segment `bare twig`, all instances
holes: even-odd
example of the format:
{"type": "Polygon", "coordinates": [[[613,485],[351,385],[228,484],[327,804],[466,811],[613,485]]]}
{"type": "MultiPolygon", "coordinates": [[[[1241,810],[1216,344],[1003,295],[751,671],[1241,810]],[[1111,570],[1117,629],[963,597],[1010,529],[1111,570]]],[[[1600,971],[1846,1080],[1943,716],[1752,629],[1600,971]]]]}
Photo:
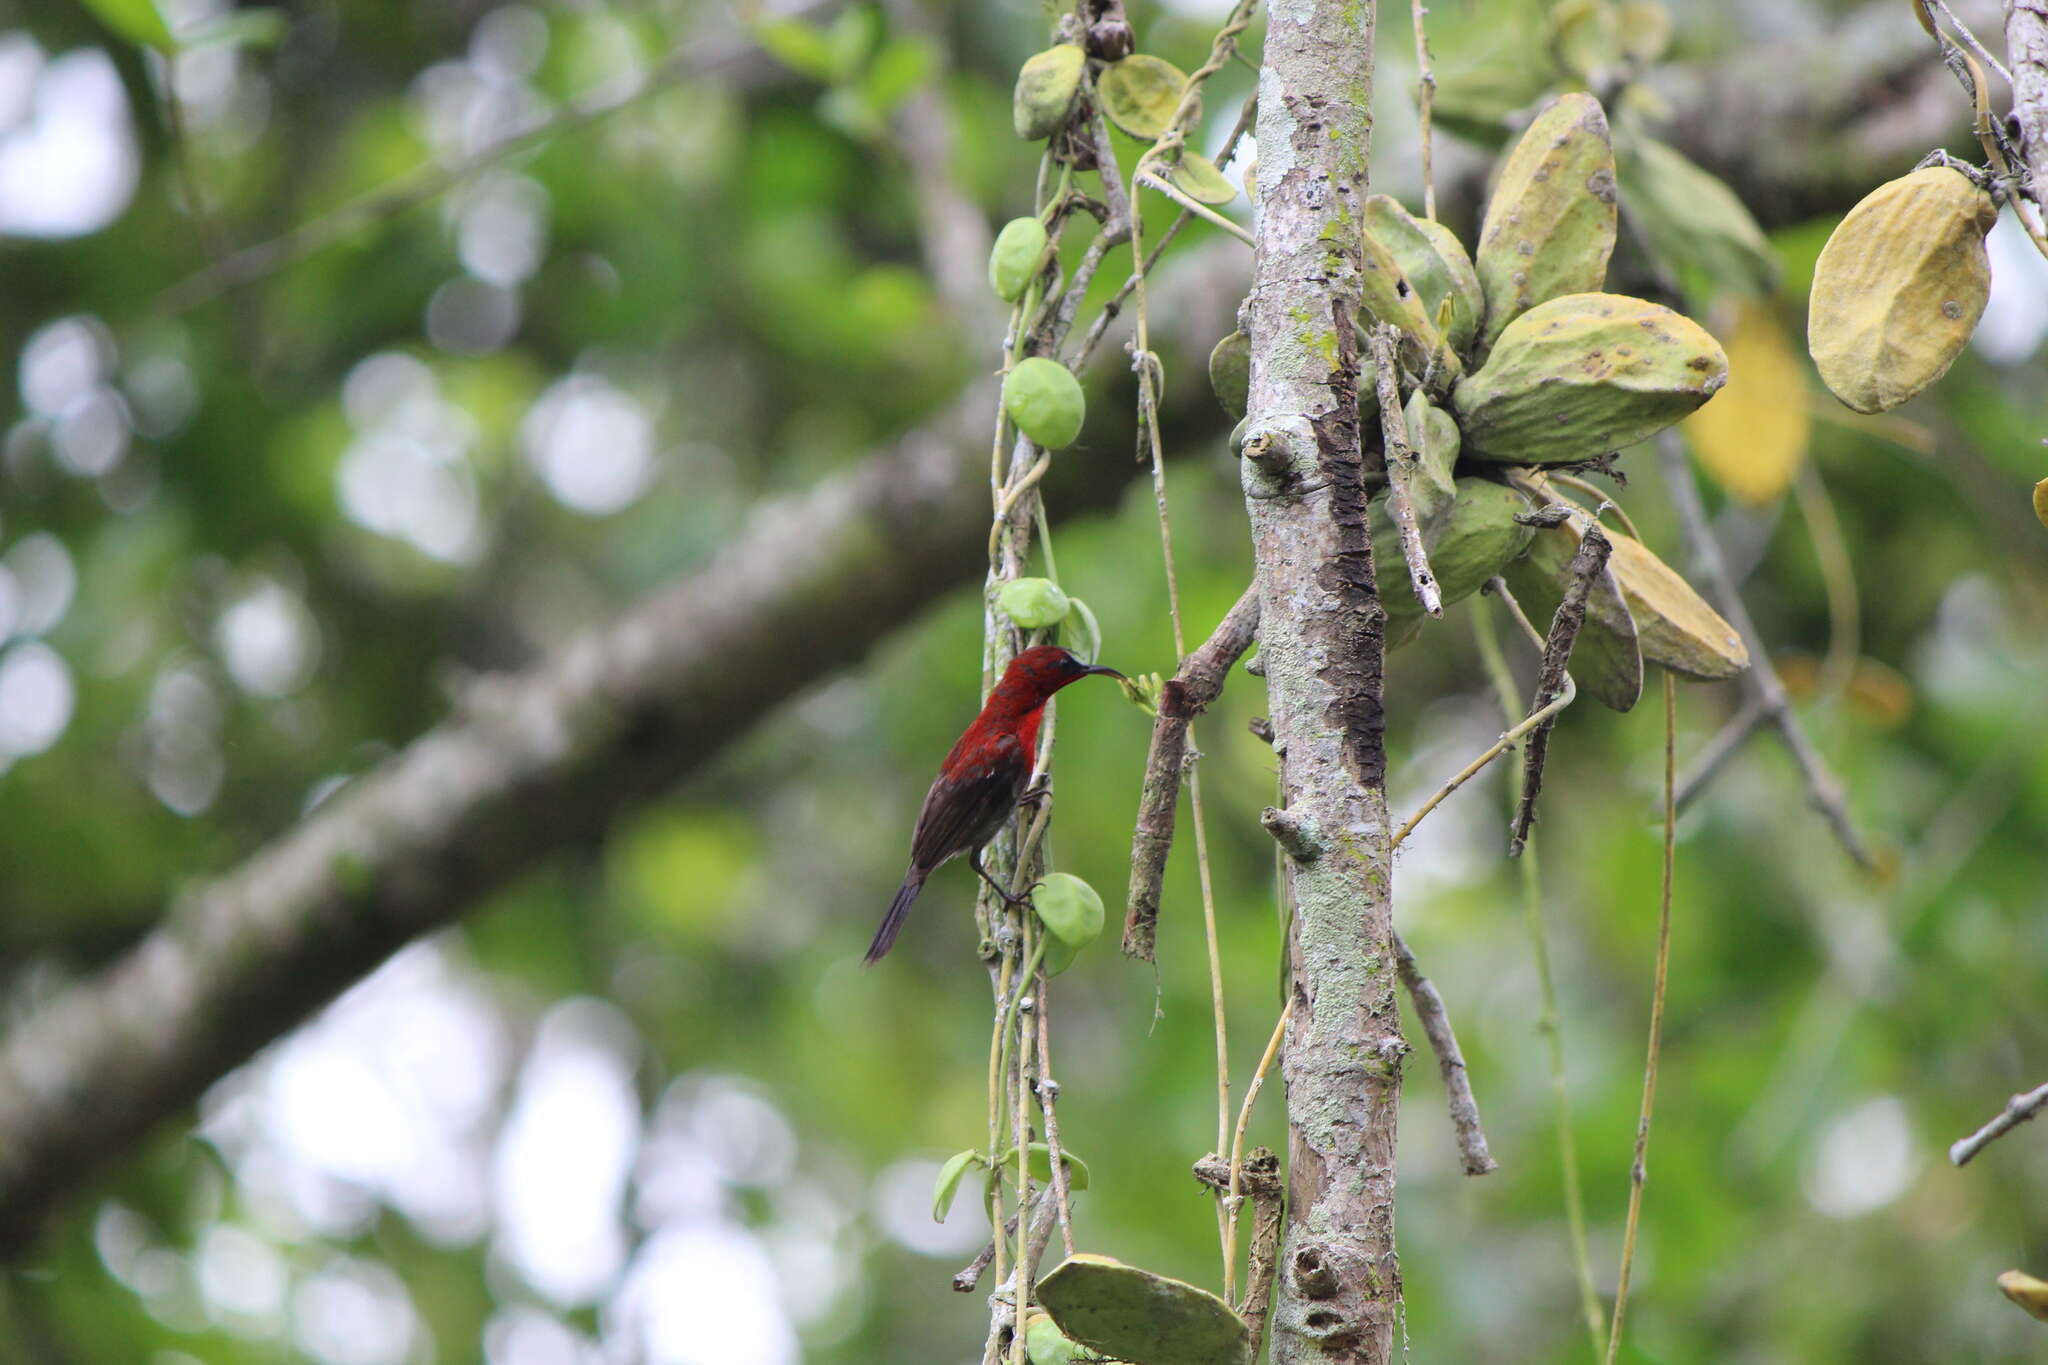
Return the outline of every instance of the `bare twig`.
{"type": "Polygon", "coordinates": [[[1431,795],[1394,834],[1391,845],[1398,847],[1420,822],[1444,800],[1536,727],[1551,723],[1557,715],[1574,701],[1577,694],[1575,683],[1567,672],[1564,677],[1564,690],[1546,705],[1531,713],[1505,732],[1486,750],[1431,795]]]}
{"type": "MultiPolygon", "coordinates": [[[[1590,517],[1580,529],[1579,545],[1570,564],[1565,592],[1554,614],[1546,642],[1532,711],[1543,711],[1565,693],[1570,652],[1584,621],[1591,588],[1603,573],[1613,545],[1590,517]]],[[[1525,746],[1524,783],[1511,831],[1509,856],[1520,855],[1533,824],[1536,802],[1541,790],[1551,719],[1534,727],[1525,746]]],[[[1570,514],[1556,507],[1535,515],[1539,518],[1554,516],[1560,522],[1570,514]]]]}
{"type": "Polygon", "coordinates": [[[1843,786],[1806,735],[1732,580],[1711,530],[1681,440],[1670,430],[1656,438],[1672,502],[1687,540],[1704,573],[1721,614],[1738,630],[1748,644],[1752,666],[1742,674],[1744,688],[1760,705],[1800,769],[1809,802],[1824,816],[1848,855],[1863,868],[1874,871],[1879,865],[1849,816],[1843,786]]]}
{"type": "Polygon", "coordinates": [[[1056,1202],[1057,1216],[1065,1253],[1071,1257],[1075,1249],[1072,1226],[1070,1182],[1065,1166],[1056,1111],[1059,1088],[1058,1082],[1052,1078],[1049,1037],[1049,1012],[1045,1006],[1047,978],[1041,969],[1037,984],[1040,1006],[1035,1012],[1038,1067],[1036,1094],[1044,1121],[1052,1186],[1056,1202]]]}
{"type": "Polygon", "coordinates": [[[1954,1143],[1949,1150],[1950,1160],[1957,1166],[1963,1166],[1991,1143],[1997,1140],[2022,1123],[2031,1120],[2048,1107],[2048,1083],[2034,1090],[2012,1096],[2000,1113],[1976,1132],[1954,1143]]]}
{"type": "MultiPolygon", "coordinates": [[[[1254,1225],[1247,1266],[1246,1291],[1238,1312],[1253,1329],[1252,1359],[1257,1359],[1263,1343],[1269,1319],[1285,1205],[1284,1190],[1276,1180],[1271,1187],[1262,1184],[1252,1190],[1254,1225]]],[[[1266,1148],[1260,1147],[1246,1160],[1245,1168],[1278,1173],[1278,1158],[1266,1148]]]]}
{"type": "Polygon", "coordinates": [[[1925,4],[1941,14],[1962,38],[1964,44],[1994,70],[2011,86],[2013,82],[2013,75],[2002,62],[1981,43],[1970,29],[1954,12],[1944,0],[1924,0],[1925,4]]]}
{"type": "MultiPolygon", "coordinates": [[[[1224,1189],[1223,1208],[1226,1215],[1223,1243],[1225,1261],[1234,1271],[1242,1199],[1245,1188],[1242,1178],[1245,1166],[1244,1142],[1250,1119],[1258,1097],[1277,1057],[1293,1012],[1294,1002],[1290,994],[1248,1086],[1239,1110],[1229,1149],[1229,1180],[1224,1189]]],[[[1255,1274],[1248,1283],[1256,1283],[1255,1274]]]]}
{"type": "Polygon", "coordinates": [[[1441,994],[1421,971],[1412,951],[1397,930],[1392,938],[1397,964],[1424,1031],[1436,1055],[1447,1094],[1447,1102],[1465,1174],[1476,1177],[1498,1169],[1498,1164],[1490,1155],[1462,1053],[1441,994]]]}
{"type": "Polygon", "coordinates": [[[1132,846],[1132,866],[1122,947],[1125,955],[1152,962],[1164,869],[1172,843],[1179,792],[1188,761],[1187,738],[1190,721],[1219,696],[1229,670],[1250,646],[1256,632],[1259,604],[1255,591],[1248,588],[1207,641],[1183,661],[1177,675],[1162,688],[1146,769],[1132,846]]]}
{"type": "Polygon", "coordinates": [[[1441,618],[1443,611],[1441,596],[1424,547],[1411,491],[1417,463],[1406,428],[1398,387],[1396,349],[1399,332],[1389,324],[1379,324],[1370,329],[1369,340],[1375,365],[1388,491],[1388,511],[1396,530],[1414,593],[1424,610],[1432,617],[1441,618]]]}
{"type": "MultiPolygon", "coordinates": [[[[996,1255],[997,1238],[992,1235],[972,1261],[953,1276],[951,1282],[952,1287],[956,1292],[969,1293],[975,1289],[996,1255]]],[[[1017,1220],[1015,1214],[1005,1219],[1002,1235],[1005,1239],[1014,1234],[1017,1220]]],[[[1043,1199],[1049,1193],[1042,1189],[1036,1198],[1043,1199]]]]}
{"type": "Polygon", "coordinates": [[[1677,780],[1675,800],[1681,812],[1709,784],[1729,759],[1734,756],[1762,725],[1766,718],[1766,707],[1759,697],[1752,695],[1745,699],[1742,706],[1693,758],[1687,769],[1677,780]]]}
{"type": "Polygon", "coordinates": [[[1437,84],[1431,65],[1425,22],[1427,10],[1422,0],[1411,0],[1411,23],[1418,70],[1418,94],[1420,125],[1421,169],[1425,218],[1434,220],[1436,216],[1436,198],[1434,181],[1432,139],[1433,102],[1437,84]]]}

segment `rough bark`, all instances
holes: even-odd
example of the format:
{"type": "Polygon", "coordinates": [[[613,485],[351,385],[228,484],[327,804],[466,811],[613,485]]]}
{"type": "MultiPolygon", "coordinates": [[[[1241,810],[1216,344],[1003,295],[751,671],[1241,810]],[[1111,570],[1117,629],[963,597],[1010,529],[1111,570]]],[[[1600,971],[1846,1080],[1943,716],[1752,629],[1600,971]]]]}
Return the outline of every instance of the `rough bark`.
{"type": "MultiPolygon", "coordinates": [[[[43,1217],[211,1084],[416,937],[447,925],[545,858],[596,843],[621,815],[675,785],[785,700],[847,664],[948,590],[976,581],[984,568],[989,504],[985,457],[975,454],[994,396],[979,385],[944,420],[856,470],[797,497],[763,507],[711,563],[599,627],[535,670],[480,682],[450,719],[335,795],[235,869],[180,896],[161,925],[122,958],[59,994],[0,1037],[0,1259],[25,1254],[43,1217]]],[[[1058,460],[1047,493],[1062,514],[1111,502],[1133,472],[1125,460],[1058,460]]]]}
{"type": "Polygon", "coordinates": [[[2005,29],[2014,89],[2014,118],[2017,122],[2033,195],[2048,217],[2048,168],[2048,0],[2007,0],[2005,29]]]}
{"type": "Polygon", "coordinates": [[[1386,1362],[1401,1297],[1393,1237],[1394,1145],[1403,1042],[1396,1008],[1381,703],[1385,617],[1375,589],[1356,401],[1359,359],[1353,320],[1360,284],[1359,226],[1367,188],[1374,6],[1354,0],[1282,0],[1272,6],[1259,90],[1258,253],[1246,322],[1254,353],[1244,475],[1261,603],[1261,641],[1285,806],[1268,823],[1288,851],[1295,903],[1287,947],[1294,1004],[1283,1060],[1289,1122],[1289,1211],[1273,1317],[1273,1361],[1386,1362]]]}

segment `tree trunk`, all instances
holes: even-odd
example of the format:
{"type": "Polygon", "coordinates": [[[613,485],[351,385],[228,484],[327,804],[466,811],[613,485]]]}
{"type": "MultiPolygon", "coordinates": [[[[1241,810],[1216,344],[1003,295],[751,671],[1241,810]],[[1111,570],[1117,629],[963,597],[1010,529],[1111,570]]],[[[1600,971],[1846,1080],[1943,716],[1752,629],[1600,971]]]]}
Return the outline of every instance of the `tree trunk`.
{"type": "Polygon", "coordinates": [[[1254,351],[1244,481],[1255,547],[1262,648],[1285,806],[1266,821],[1287,850],[1295,907],[1287,944],[1294,1004],[1283,1063],[1290,1131],[1289,1214],[1273,1320],[1274,1362],[1386,1362],[1402,1293],[1394,1245],[1393,1162],[1403,1043],[1395,1001],[1382,705],[1385,614],[1377,597],[1366,517],[1367,479],[1357,415],[1360,228],[1367,189],[1374,5],[1360,0],[1282,0],[1272,6],[1259,92],[1258,254],[1246,324],[1254,351]]]}

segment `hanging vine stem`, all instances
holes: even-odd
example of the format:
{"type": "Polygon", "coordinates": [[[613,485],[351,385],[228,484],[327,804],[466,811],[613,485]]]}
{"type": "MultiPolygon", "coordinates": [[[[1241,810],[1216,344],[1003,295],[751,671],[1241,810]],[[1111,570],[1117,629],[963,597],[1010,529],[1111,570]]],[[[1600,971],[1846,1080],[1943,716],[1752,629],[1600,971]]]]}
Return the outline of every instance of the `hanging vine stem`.
{"type": "MultiPolygon", "coordinates": [[[[1068,360],[1069,366],[1077,370],[1086,365],[1110,325],[1120,313],[1123,304],[1135,289],[1142,272],[1149,272],[1172,242],[1196,215],[1185,208],[1161,234],[1158,242],[1144,255],[1134,252],[1134,257],[1141,260],[1103,307],[1068,360]]],[[[1228,164],[1244,134],[1250,130],[1256,113],[1256,95],[1243,101],[1237,121],[1219,153],[1218,165],[1228,164]]]]}
{"type": "Polygon", "coordinates": [[[1621,1341],[1643,1195],[1647,1179],[1646,1158],[1653,1112],[1661,1048],[1661,1033],[1666,1000],[1675,866],[1675,716],[1675,679],[1667,668],[1663,674],[1665,736],[1663,793],[1664,814],[1662,879],[1653,994],[1643,1092],[1630,1175],[1630,1192],[1612,1321],[1607,1342],[1606,1365],[1615,1365],[1621,1341]]]}
{"type": "MultiPolygon", "coordinates": [[[[1294,1007],[1293,996],[1289,995],[1247,1088],[1238,1112],[1228,1151],[1229,1171],[1228,1186],[1223,1205],[1227,1213],[1224,1248],[1225,1264],[1235,1268],[1240,1217],[1243,1198],[1243,1145],[1251,1115],[1266,1078],[1278,1057],[1294,1007]]],[[[1226,1287],[1225,1300],[1235,1305],[1234,1284],[1226,1287]]]]}
{"type": "MultiPolygon", "coordinates": [[[[1533,831],[1520,859],[1525,924],[1538,977],[1541,1008],[1537,1029],[1545,1038],[1569,1238],[1582,1315],[1588,1328],[1596,1360],[1605,1355],[1605,1318],[1600,1306],[1591,1263],[1583,1189],[1567,1082],[1567,1071],[1561,1029],[1561,1013],[1542,915],[1541,883],[1536,835],[1533,831]]],[[[1490,610],[1482,602],[1473,615],[1475,642],[1485,670],[1491,680],[1503,715],[1511,719],[1521,707],[1520,695],[1502,649],[1490,610]]],[[[1513,804],[1519,805],[1520,768],[1510,767],[1510,794],[1513,804]]],[[[1519,609],[1503,598],[1503,603],[1519,616],[1519,609]]]]}
{"type": "MultiPolygon", "coordinates": [[[[1152,167],[1169,164],[1184,145],[1186,132],[1197,111],[1202,84],[1227,63],[1256,6],[1257,0],[1239,0],[1213,40],[1208,60],[1192,74],[1166,130],[1139,159],[1133,171],[1127,200],[1131,232],[1134,311],[1133,367],[1139,379],[1138,424],[1150,461],[1176,660],[1187,654],[1169,516],[1162,443],[1156,414],[1163,366],[1150,347],[1142,219],[1136,207],[1139,189],[1153,179],[1152,167]]],[[[1230,1075],[1222,969],[1200,773],[1197,766],[1187,776],[1202,905],[1217,1061],[1217,1151],[1225,1151],[1230,1138],[1230,1075]]],[[[1218,1201],[1217,1212],[1225,1300],[1235,1297],[1235,1268],[1230,1213],[1226,1201],[1218,1201]]],[[[1187,744],[1196,747],[1191,725],[1187,744]]]]}
{"type": "Polygon", "coordinates": [[[1436,83],[1431,65],[1426,34],[1425,17],[1427,10],[1422,0],[1411,0],[1411,21],[1418,68],[1418,95],[1420,118],[1421,172],[1423,187],[1425,219],[1436,219],[1436,200],[1433,175],[1432,129],[1433,105],[1436,83]]]}

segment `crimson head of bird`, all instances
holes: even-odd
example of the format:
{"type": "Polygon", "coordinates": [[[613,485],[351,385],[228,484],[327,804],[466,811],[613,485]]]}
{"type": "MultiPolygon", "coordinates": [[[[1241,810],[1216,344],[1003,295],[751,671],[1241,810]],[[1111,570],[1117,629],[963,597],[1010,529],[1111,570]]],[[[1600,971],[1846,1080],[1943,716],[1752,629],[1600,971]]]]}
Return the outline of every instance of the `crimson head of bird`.
{"type": "Polygon", "coordinates": [[[1087,664],[1063,647],[1047,645],[1022,651],[1011,662],[997,690],[1018,694],[1028,694],[1042,700],[1070,683],[1087,676],[1102,675],[1123,679],[1120,671],[1104,666],[1087,664]]]}

